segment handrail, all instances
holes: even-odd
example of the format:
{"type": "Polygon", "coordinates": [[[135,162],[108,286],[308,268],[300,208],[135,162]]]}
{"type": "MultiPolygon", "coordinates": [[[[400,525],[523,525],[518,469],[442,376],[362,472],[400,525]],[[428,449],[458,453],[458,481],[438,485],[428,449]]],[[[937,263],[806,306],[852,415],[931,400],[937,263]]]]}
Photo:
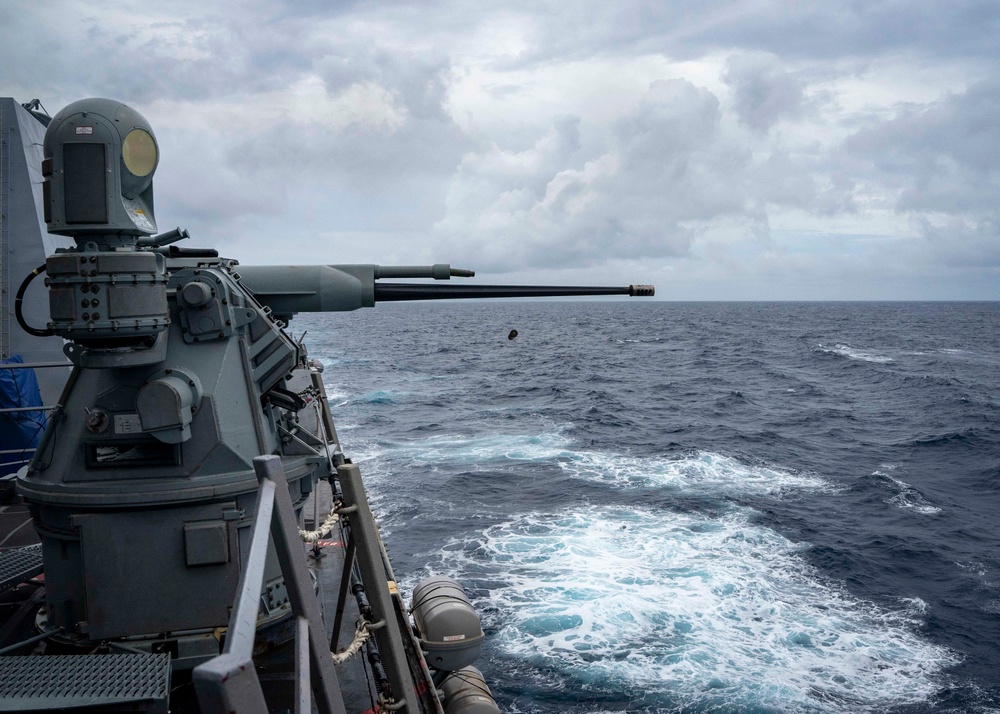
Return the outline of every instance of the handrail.
{"type": "MultiPolygon", "coordinates": [[[[72,363],[67,361],[63,362],[59,361],[52,361],[54,362],[0,363],[0,370],[32,369],[37,368],[64,367],[73,367],[72,363]]],[[[41,405],[29,407],[0,408],[0,413],[14,413],[32,411],[52,411],[61,407],[57,404],[52,406],[47,406],[41,405]]]]}
{"type": "Polygon", "coordinates": [[[74,365],[70,362],[60,362],[55,362],[20,363],[8,363],[0,364],[0,369],[27,369],[40,368],[63,367],[73,367],[74,365]]]}
{"type": "Polygon", "coordinates": [[[223,653],[195,668],[192,677],[201,710],[206,714],[266,714],[267,707],[253,661],[252,656],[268,543],[268,530],[272,537],[296,622],[296,662],[297,678],[296,713],[310,711],[310,699],[306,683],[311,687],[320,714],[346,714],[334,665],[327,646],[322,616],[312,585],[298,533],[298,527],[280,458],[271,455],[254,457],[253,464],[260,485],[250,539],[250,547],[244,563],[236,601],[230,619],[223,653]]]}
{"type": "Polygon", "coordinates": [[[39,405],[38,406],[24,407],[0,408],[0,413],[15,413],[35,411],[53,411],[62,407],[59,403],[51,406],[39,405]]]}

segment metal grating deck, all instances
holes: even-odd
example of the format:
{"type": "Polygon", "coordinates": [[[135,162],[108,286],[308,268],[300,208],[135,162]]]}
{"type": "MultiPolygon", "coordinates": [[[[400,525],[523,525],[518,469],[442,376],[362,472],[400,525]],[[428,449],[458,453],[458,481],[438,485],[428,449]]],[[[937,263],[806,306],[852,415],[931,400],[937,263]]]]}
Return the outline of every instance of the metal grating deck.
{"type": "Polygon", "coordinates": [[[0,592],[7,590],[20,584],[42,572],[42,548],[40,544],[30,546],[0,550],[0,592]]]}
{"type": "Polygon", "coordinates": [[[170,656],[163,654],[54,655],[16,656],[0,656],[0,712],[21,712],[63,708],[128,705],[130,712],[139,710],[167,712],[170,680],[170,656]]]}

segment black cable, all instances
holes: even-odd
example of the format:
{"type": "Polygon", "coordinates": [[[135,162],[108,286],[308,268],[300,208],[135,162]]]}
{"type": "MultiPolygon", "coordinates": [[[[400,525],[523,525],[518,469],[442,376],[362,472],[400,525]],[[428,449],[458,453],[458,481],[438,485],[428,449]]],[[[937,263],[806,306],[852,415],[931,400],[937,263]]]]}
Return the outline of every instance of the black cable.
{"type": "Polygon", "coordinates": [[[26,291],[32,280],[46,270],[46,264],[43,264],[31,271],[21,284],[17,292],[14,303],[14,311],[17,322],[22,329],[30,335],[38,337],[46,337],[51,336],[55,333],[49,328],[41,330],[32,327],[27,324],[23,316],[22,309],[23,298],[26,291]]]}
{"type": "MultiPolygon", "coordinates": [[[[363,654],[360,658],[362,663],[364,675],[371,705],[371,711],[377,711],[376,701],[374,696],[373,689],[378,686],[375,682],[374,672],[370,677],[368,670],[367,659],[363,654]]],[[[368,643],[363,646],[367,649],[368,643]]]]}

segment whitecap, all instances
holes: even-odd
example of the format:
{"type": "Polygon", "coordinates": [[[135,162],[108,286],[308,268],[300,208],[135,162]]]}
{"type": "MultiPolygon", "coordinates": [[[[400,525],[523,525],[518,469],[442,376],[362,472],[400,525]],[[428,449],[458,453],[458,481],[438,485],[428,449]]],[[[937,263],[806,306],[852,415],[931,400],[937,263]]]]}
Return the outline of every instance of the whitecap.
{"type": "Polygon", "coordinates": [[[886,486],[897,492],[886,500],[887,504],[903,509],[912,510],[923,515],[935,515],[941,512],[942,508],[934,505],[924,497],[921,492],[909,484],[884,472],[876,471],[871,475],[881,477],[888,482],[886,486]]]}
{"type": "Polygon", "coordinates": [[[456,544],[442,552],[444,569],[475,588],[481,582],[491,646],[502,659],[528,662],[539,672],[556,672],[568,687],[633,688],[667,709],[740,711],[760,708],[788,712],[851,712],[926,701],[942,686],[941,671],[958,661],[948,650],[921,640],[912,630],[920,603],[909,602],[898,612],[857,599],[810,566],[801,555],[805,547],[753,523],[753,511],[735,508],[721,518],[604,506],[586,510],[526,514],[486,529],[476,541],[456,544]]]}
{"type": "Polygon", "coordinates": [[[684,457],[631,456],[601,451],[575,450],[571,440],[561,430],[534,435],[518,434],[499,434],[468,436],[446,435],[389,443],[393,460],[408,462],[415,467],[445,463],[489,469],[520,463],[552,462],[572,477],[627,488],[660,488],[682,492],[738,496],[757,495],[777,495],[796,490],[831,490],[831,485],[819,477],[765,466],[747,465],[734,458],[709,452],[700,452],[684,457]]]}
{"type": "Polygon", "coordinates": [[[864,351],[850,347],[849,345],[839,343],[830,348],[824,348],[821,343],[820,347],[826,354],[834,354],[846,357],[850,359],[875,363],[889,363],[895,360],[891,357],[871,352],[864,351]]]}
{"type": "Polygon", "coordinates": [[[469,465],[495,466],[504,462],[541,462],[564,458],[575,458],[576,454],[572,450],[570,440],[559,431],[536,434],[483,434],[472,436],[448,434],[410,440],[389,442],[386,447],[393,452],[393,459],[406,460],[417,464],[426,463],[446,463],[469,465]]]}
{"type": "Polygon", "coordinates": [[[757,495],[776,495],[795,490],[826,490],[832,487],[819,477],[763,466],[747,465],[734,458],[709,452],[701,452],[682,458],[638,457],[604,454],[594,454],[583,452],[571,460],[560,462],[560,467],[575,477],[595,481],[605,481],[628,487],[659,487],[682,492],[707,493],[736,496],[757,495]]]}

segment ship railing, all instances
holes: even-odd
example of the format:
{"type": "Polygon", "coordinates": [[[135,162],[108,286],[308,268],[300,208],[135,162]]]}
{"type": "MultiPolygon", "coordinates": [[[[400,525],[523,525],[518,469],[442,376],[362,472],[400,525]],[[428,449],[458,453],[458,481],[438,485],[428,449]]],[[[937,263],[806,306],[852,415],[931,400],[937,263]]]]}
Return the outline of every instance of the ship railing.
{"type": "Polygon", "coordinates": [[[206,714],[266,714],[268,709],[252,658],[269,535],[273,541],[295,620],[295,713],[312,712],[311,692],[321,714],[346,714],[337,676],[328,646],[319,604],[314,592],[298,531],[298,526],[280,459],[276,456],[261,456],[254,459],[254,467],[259,483],[255,514],[250,537],[250,548],[245,560],[222,654],[195,668],[192,677],[201,710],[206,714]]]}
{"type": "MultiPolygon", "coordinates": [[[[14,449],[0,450],[0,473],[5,473],[11,467],[18,467],[28,463],[34,452],[35,446],[28,446],[14,449]],[[6,458],[15,455],[19,457],[14,459],[6,458]]],[[[38,369],[63,367],[68,368],[73,367],[72,363],[65,361],[51,361],[47,362],[1,363],[0,370],[38,369]]],[[[51,412],[61,408],[60,404],[20,407],[0,407],[0,414],[13,414],[33,412],[51,412]]]]}

